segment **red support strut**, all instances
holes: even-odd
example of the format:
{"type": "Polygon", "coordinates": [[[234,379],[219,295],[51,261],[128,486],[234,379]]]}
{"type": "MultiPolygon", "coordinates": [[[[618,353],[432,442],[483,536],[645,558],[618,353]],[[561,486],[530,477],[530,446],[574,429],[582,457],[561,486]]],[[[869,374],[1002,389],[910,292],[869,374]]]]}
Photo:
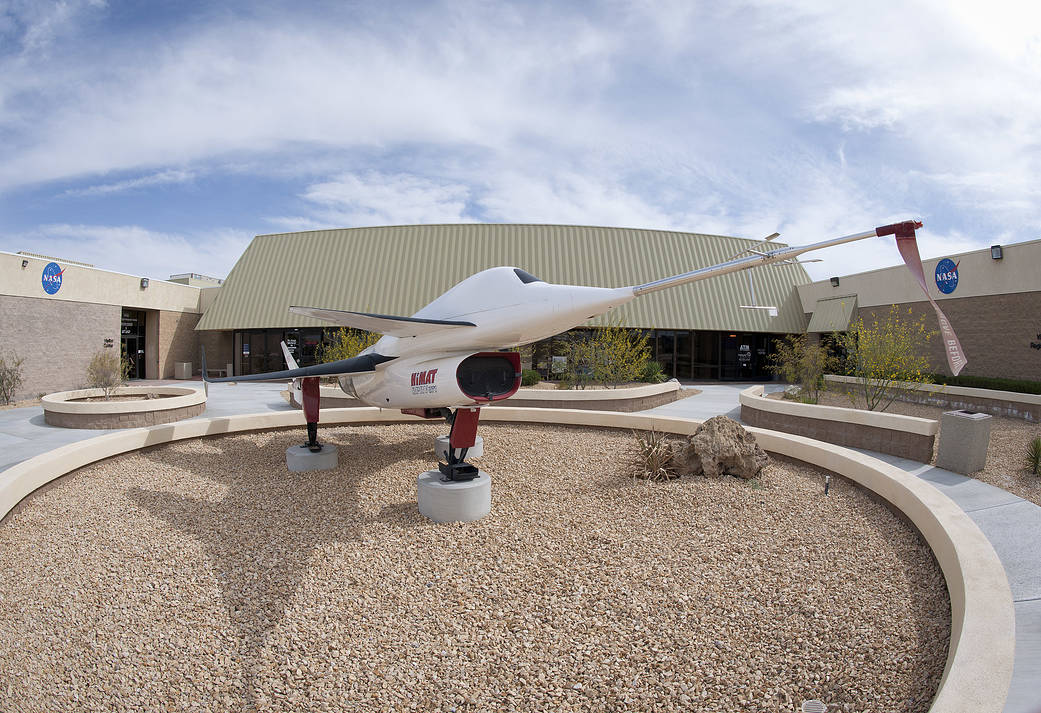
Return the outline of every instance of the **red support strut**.
{"type": "Polygon", "coordinates": [[[317,440],[317,425],[319,420],[320,406],[320,398],[319,377],[304,377],[302,381],[303,408],[307,424],[308,440],[306,445],[313,453],[321,450],[321,445],[317,440]]]}
{"type": "Polygon", "coordinates": [[[456,410],[449,438],[451,448],[472,448],[475,444],[479,418],[480,408],[460,408],[456,410]]]}

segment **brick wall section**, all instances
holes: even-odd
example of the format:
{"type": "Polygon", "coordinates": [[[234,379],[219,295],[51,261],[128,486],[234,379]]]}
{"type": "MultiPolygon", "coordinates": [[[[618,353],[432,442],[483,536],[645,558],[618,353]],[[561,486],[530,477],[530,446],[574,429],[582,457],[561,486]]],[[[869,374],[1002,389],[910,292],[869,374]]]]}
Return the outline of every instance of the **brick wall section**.
{"type": "MultiPolygon", "coordinates": [[[[1031,348],[1031,343],[1041,345],[1041,292],[1034,292],[939,300],[940,306],[954,327],[969,362],[961,373],[969,375],[1041,381],[1041,349],[1031,348]]],[[[927,328],[938,331],[937,319],[930,304],[924,301],[900,305],[904,311],[910,306],[915,317],[924,315],[927,328]]],[[[940,337],[932,339],[930,358],[937,373],[950,374],[940,337]]],[[[859,314],[867,324],[876,318],[883,319],[888,315],[889,306],[860,308],[859,314]]]]}
{"type": "Polygon", "coordinates": [[[178,408],[143,412],[101,414],[81,413],[64,413],[44,410],[45,422],[50,425],[67,428],[98,429],[133,428],[169,423],[201,415],[205,410],[206,402],[178,408]]]}
{"type": "Polygon", "coordinates": [[[158,344],[159,352],[159,370],[162,378],[169,379],[174,378],[176,362],[192,362],[194,372],[198,372],[201,368],[199,352],[199,341],[194,328],[201,318],[201,314],[180,312],[160,311],[158,344]]]}
{"type": "Polygon", "coordinates": [[[782,414],[751,408],[742,403],[741,418],[745,425],[804,436],[838,445],[869,450],[927,463],[932,460],[935,437],[895,430],[844,422],[782,414]]]}
{"type": "Polygon", "coordinates": [[[7,357],[15,354],[25,360],[22,367],[23,383],[16,398],[30,398],[39,394],[81,388],[86,385],[86,370],[94,353],[103,348],[105,338],[113,339],[113,350],[119,351],[121,307],[117,306],[0,295],[0,353],[7,357]]]}
{"type": "MultiPolygon", "coordinates": [[[[207,365],[210,369],[224,369],[227,363],[234,363],[234,333],[229,331],[224,332],[220,331],[206,330],[196,332],[198,345],[206,347],[207,365]]],[[[197,346],[194,358],[192,358],[193,368],[196,373],[201,373],[201,361],[200,350],[197,346]]]]}

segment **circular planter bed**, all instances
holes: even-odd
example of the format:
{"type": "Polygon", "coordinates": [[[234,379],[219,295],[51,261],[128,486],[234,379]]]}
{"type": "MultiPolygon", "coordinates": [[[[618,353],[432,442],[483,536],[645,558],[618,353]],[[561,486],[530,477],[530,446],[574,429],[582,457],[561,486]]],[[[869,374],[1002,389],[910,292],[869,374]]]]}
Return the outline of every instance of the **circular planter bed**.
{"type": "Polygon", "coordinates": [[[174,422],[202,414],[206,405],[206,396],[204,390],[187,387],[171,386],[130,386],[119,388],[113,391],[111,400],[105,402],[103,389],[87,389],[59,392],[41,398],[46,424],[69,428],[92,429],[131,428],[174,422]]]}

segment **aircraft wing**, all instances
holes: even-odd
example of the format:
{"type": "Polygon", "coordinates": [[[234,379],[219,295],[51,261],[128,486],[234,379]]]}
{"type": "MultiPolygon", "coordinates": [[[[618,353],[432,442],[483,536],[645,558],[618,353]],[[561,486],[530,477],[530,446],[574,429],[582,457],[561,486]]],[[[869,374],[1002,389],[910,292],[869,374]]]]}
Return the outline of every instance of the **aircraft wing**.
{"type": "Polygon", "coordinates": [[[202,370],[203,380],[208,383],[251,381],[282,380],[306,377],[336,376],[346,374],[368,372],[374,371],[378,365],[397,358],[373,353],[358,356],[343,360],[315,365],[259,374],[214,378],[208,378],[206,365],[205,348],[202,348],[202,370]]]}
{"type": "Polygon", "coordinates": [[[475,323],[464,321],[436,320],[374,314],[357,312],[305,307],[292,306],[288,309],[292,313],[324,320],[343,326],[399,337],[411,337],[427,334],[447,328],[476,327],[475,323]]]}

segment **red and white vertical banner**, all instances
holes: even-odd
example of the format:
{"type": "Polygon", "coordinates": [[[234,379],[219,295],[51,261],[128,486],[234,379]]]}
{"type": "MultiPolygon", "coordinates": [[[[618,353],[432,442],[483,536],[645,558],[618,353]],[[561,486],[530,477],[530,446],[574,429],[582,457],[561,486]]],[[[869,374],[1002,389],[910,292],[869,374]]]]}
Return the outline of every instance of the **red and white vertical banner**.
{"type": "Polygon", "coordinates": [[[876,228],[876,235],[881,236],[895,234],[898,249],[905,263],[918,282],[923,292],[937,315],[948,364],[952,374],[957,376],[967,363],[967,359],[952,326],[936,302],[929,294],[919,251],[916,242],[915,229],[923,226],[920,222],[908,221],[902,223],[884,226],[876,228]]]}

